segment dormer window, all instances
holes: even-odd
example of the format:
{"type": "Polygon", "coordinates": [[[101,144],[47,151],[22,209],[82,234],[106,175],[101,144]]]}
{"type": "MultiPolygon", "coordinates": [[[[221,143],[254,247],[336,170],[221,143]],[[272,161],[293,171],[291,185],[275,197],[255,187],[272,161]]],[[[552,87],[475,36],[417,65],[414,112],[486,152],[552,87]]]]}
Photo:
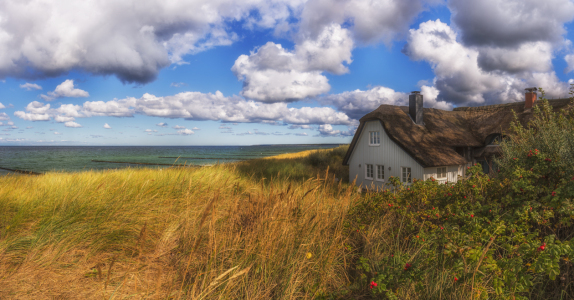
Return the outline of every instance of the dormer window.
{"type": "Polygon", "coordinates": [[[369,145],[373,146],[377,146],[380,145],[380,136],[379,131],[370,131],[369,134],[369,145]]]}

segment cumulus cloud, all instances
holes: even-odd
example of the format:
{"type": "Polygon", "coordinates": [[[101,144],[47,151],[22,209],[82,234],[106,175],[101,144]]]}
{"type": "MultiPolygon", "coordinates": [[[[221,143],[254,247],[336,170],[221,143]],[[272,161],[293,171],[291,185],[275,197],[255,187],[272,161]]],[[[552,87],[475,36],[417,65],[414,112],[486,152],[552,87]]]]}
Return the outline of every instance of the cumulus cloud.
{"type": "Polygon", "coordinates": [[[567,64],[567,66],[564,71],[564,73],[568,73],[574,71],[574,54],[569,54],[564,57],[564,58],[567,64]]]}
{"type": "Polygon", "coordinates": [[[48,121],[50,120],[50,116],[48,114],[38,113],[28,113],[21,111],[17,111],[13,114],[16,116],[24,120],[31,121],[48,121]]]}
{"type": "Polygon", "coordinates": [[[132,117],[136,114],[166,118],[181,118],[189,120],[205,120],[248,123],[253,122],[281,122],[287,124],[339,124],[348,125],[356,122],[348,117],[345,113],[339,112],[330,107],[311,107],[291,108],[285,103],[260,103],[253,101],[249,101],[237,96],[225,97],[220,91],[214,93],[186,92],[164,97],[158,97],[146,93],[140,98],[131,97],[120,100],[115,99],[106,102],[100,101],[88,101],[80,105],[65,104],[53,109],[49,104],[44,104],[34,101],[27,105],[26,112],[22,111],[15,112],[16,116],[26,120],[49,120],[57,116],[79,118],[99,116],[132,117]]]}
{"type": "Polygon", "coordinates": [[[337,136],[353,136],[355,132],[357,127],[355,126],[351,126],[347,131],[335,130],[331,124],[323,124],[319,126],[318,130],[319,132],[318,136],[327,137],[332,136],[330,137],[337,136]]]}
{"type": "Polygon", "coordinates": [[[0,105],[0,109],[3,109],[7,107],[5,106],[4,106],[1,102],[0,105]]]}
{"type": "Polygon", "coordinates": [[[199,130],[201,129],[197,127],[193,127],[192,130],[199,130]]]}
{"type": "Polygon", "coordinates": [[[351,53],[354,44],[349,31],[337,24],[332,24],[327,27],[314,39],[308,39],[296,44],[293,51],[286,50],[279,44],[269,42],[249,55],[241,55],[234,63],[232,70],[239,79],[244,81],[244,86],[241,95],[247,98],[270,103],[286,101],[294,101],[328,92],[330,88],[327,78],[321,73],[325,71],[339,75],[348,72],[347,64],[351,63],[351,53]]]}
{"type": "Polygon", "coordinates": [[[551,96],[563,96],[567,94],[567,85],[559,81],[554,72],[548,69],[551,57],[550,50],[547,44],[541,43],[530,44],[536,49],[531,50],[520,48],[506,52],[500,49],[484,52],[483,64],[493,66],[497,64],[497,70],[490,70],[494,67],[484,69],[479,65],[480,55],[479,49],[465,46],[457,40],[457,35],[448,25],[437,20],[421,23],[418,29],[411,29],[403,52],[412,59],[429,61],[436,76],[433,89],[429,90],[431,95],[439,91],[434,100],[439,107],[452,104],[457,105],[482,105],[523,100],[524,88],[532,86],[541,86],[546,88],[551,96]],[[528,72],[524,70],[529,67],[519,59],[528,53],[543,53],[533,59],[539,63],[533,63],[528,72]]]}
{"type": "Polygon", "coordinates": [[[195,133],[192,130],[188,129],[184,129],[182,130],[178,130],[177,132],[182,135],[190,135],[195,133]]]}
{"type": "Polygon", "coordinates": [[[72,3],[61,1],[30,2],[14,0],[0,1],[0,54],[0,78],[11,76],[21,77],[56,76],[77,69],[100,75],[115,75],[123,82],[145,83],[154,80],[160,69],[172,63],[182,64],[184,55],[197,53],[221,45],[228,45],[239,38],[225,22],[252,19],[252,27],[276,26],[288,23],[294,12],[300,11],[304,1],[280,0],[271,2],[263,0],[243,1],[224,0],[220,1],[201,0],[195,1],[174,0],[167,5],[161,1],[147,1],[144,5],[139,1],[89,0],[72,3]]]}
{"type": "Polygon", "coordinates": [[[67,122],[65,122],[65,127],[78,128],[82,127],[81,125],[75,122],[69,121],[67,122]]]}
{"type": "Polygon", "coordinates": [[[58,115],[54,117],[54,120],[59,123],[70,122],[74,121],[76,119],[73,117],[69,117],[58,115]]]}
{"type": "Polygon", "coordinates": [[[319,35],[324,28],[334,22],[340,24],[348,22],[357,40],[362,43],[369,43],[384,42],[389,43],[394,39],[402,36],[408,31],[409,26],[418,15],[425,7],[425,3],[437,3],[440,1],[408,0],[395,0],[381,1],[359,0],[342,0],[338,1],[322,0],[311,0],[306,3],[303,9],[301,16],[301,30],[306,34],[313,36],[319,35]]]}
{"type": "Polygon", "coordinates": [[[308,136],[308,134],[304,132],[302,133],[296,133],[293,135],[300,136],[308,136]]]}
{"type": "Polygon", "coordinates": [[[547,42],[558,43],[562,41],[562,36],[566,31],[563,24],[574,20],[574,2],[567,0],[549,0],[545,1],[531,0],[485,0],[481,1],[449,0],[448,5],[452,14],[451,18],[461,30],[463,44],[476,46],[519,47],[525,43],[547,42]]]}
{"type": "Polygon", "coordinates": [[[19,85],[19,87],[25,89],[29,91],[34,90],[42,90],[42,87],[40,85],[26,82],[27,83],[19,85]]]}
{"type": "Polygon", "coordinates": [[[106,122],[103,126],[103,128],[107,129],[111,129],[112,127],[107,123],[106,122]]]}
{"type": "Polygon", "coordinates": [[[89,93],[83,90],[74,88],[74,80],[69,79],[64,81],[64,82],[57,86],[55,90],[51,92],[48,92],[48,96],[43,94],[39,96],[46,101],[51,101],[57,98],[64,97],[88,97],[89,93]]]}
{"type": "Polygon", "coordinates": [[[168,126],[168,124],[163,122],[156,124],[156,126],[163,127],[164,127],[164,128],[168,126]]]}
{"type": "Polygon", "coordinates": [[[0,112],[0,120],[5,121],[10,120],[10,118],[6,113],[2,112],[0,112]]]}
{"type": "MultiPolygon", "coordinates": [[[[333,94],[320,98],[320,102],[326,105],[331,105],[336,107],[338,111],[344,112],[345,114],[354,119],[359,119],[366,114],[374,110],[384,104],[389,105],[408,106],[409,100],[409,94],[395,91],[387,87],[377,86],[365,91],[359,90],[349,91],[337,94],[333,94]]],[[[424,104],[425,107],[444,109],[452,109],[452,106],[444,101],[437,101],[438,91],[436,88],[422,85],[421,92],[423,94],[424,104]]]]}
{"type": "Polygon", "coordinates": [[[176,125],[171,128],[175,129],[186,129],[186,127],[177,125],[176,125]]]}

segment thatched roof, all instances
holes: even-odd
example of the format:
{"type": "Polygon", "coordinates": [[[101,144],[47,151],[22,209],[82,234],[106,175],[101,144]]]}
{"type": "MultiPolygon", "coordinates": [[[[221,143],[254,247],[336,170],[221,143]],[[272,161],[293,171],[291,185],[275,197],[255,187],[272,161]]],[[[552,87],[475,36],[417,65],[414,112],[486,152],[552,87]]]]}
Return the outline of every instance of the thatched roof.
{"type": "MultiPolygon", "coordinates": [[[[513,116],[513,110],[524,127],[532,117],[532,109],[524,110],[524,102],[513,103],[476,107],[464,107],[456,108],[452,111],[447,111],[436,109],[424,108],[423,125],[417,125],[413,122],[408,113],[408,107],[403,107],[388,105],[382,105],[360,119],[360,124],[354,136],[348,151],[342,164],[348,165],[348,161],[366,121],[379,120],[385,131],[390,138],[424,167],[455,165],[466,164],[467,160],[455,151],[454,147],[484,147],[488,136],[495,133],[503,133],[509,131],[513,116]]],[[[548,100],[554,110],[565,109],[572,109],[573,105],[570,99],[548,100]]],[[[537,101],[534,105],[539,105],[542,101],[537,101]]]]}

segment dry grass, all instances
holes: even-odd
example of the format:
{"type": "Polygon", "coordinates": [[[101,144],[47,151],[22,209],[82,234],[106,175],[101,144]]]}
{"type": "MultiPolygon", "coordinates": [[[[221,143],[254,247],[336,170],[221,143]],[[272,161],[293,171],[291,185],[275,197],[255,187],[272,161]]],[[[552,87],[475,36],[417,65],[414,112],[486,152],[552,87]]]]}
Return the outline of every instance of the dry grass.
{"type": "Polygon", "coordinates": [[[273,156],[271,156],[263,158],[264,159],[290,159],[303,158],[309,156],[310,154],[319,152],[324,151],[330,151],[328,150],[317,149],[313,150],[309,150],[293,153],[286,153],[273,156]]]}
{"type": "Polygon", "coordinates": [[[137,298],[166,299],[271,299],[313,298],[327,290],[334,291],[347,284],[344,246],[348,238],[343,232],[343,222],[349,206],[359,197],[350,186],[334,181],[332,175],[297,183],[284,178],[253,179],[241,174],[234,165],[218,165],[206,168],[132,169],[67,173],[48,173],[42,176],[0,176],[0,299],[81,299],[104,298],[112,299],[137,298]]]}

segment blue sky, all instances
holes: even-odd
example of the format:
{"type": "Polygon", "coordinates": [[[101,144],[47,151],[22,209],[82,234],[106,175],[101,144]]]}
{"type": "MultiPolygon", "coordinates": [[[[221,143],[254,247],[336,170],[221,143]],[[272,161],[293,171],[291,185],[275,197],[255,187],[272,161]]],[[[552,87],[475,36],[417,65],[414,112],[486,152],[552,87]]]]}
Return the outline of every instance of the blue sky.
{"type": "Polygon", "coordinates": [[[569,0],[491,0],[477,1],[455,0],[369,0],[177,1],[90,1],[7,0],[0,3],[0,145],[221,145],[349,143],[357,127],[359,118],[382,104],[406,105],[410,91],[421,90],[427,107],[449,110],[458,106],[474,106],[523,101],[525,87],[543,87],[549,97],[567,97],[574,68],[574,2],[569,0]]]}

